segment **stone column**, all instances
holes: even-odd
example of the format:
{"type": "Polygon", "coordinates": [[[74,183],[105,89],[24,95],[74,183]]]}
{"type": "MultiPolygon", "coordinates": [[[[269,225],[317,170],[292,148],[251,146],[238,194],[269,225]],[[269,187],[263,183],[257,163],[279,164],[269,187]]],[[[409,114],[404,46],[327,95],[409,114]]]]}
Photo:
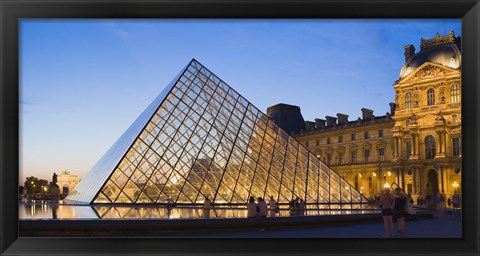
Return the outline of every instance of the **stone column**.
{"type": "Polygon", "coordinates": [[[437,136],[437,140],[435,144],[436,148],[436,155],[440,155],[441,153],[441,146],[440,148],[441,142],[441,138],[440,131],[436,131],[437,136]]]}
{"type": "Polygon", "coordinates": [[[393,143],[394,141],[393,153],[393,157],[394,159],[397,158],[397,138],[396,136],[392,137],[394,138],[393,143]]]}
{"type": "Polygon", "coordinates": [[[418,191],[420,196],[423,196],[423,177],[422,172],[419,167],[418,171],[419,183],[419,191],[418,191]]]}
{"type": "Polygon", "coordinates": [[[444,149],[444,153],[446,156],[447,152],[447,133],[445,130],[443,133],[444,149]]]}
{"type": "Polygon", "coordinates": [[[405,171],[402,167],[401,174],[401,186],[403,189],[407,189],[405,187],[405,171]]]}
{"type": "Polygon", "coordinates": [[[413,189],[412,193],[415,194],[417,194],[417,179],[416,174],[417,176],[416,168],[414,167],[411,168],[412,174],[412,183],[413,189]]]}
{"type": "Polygon", "coordinates": [[[381,191],[382,191],[383,185],[383,175],[382,177],[381,173],[378,173],[376,177],[377,189],[377,193],[381,191]]]}
{"type": "Polygon", "coordinates": [[[419,156],[419,136],[417,133],[415,136],[415,142],[414,142],[416,146],[415,147],[415,154],[418,158],[419,156]]]}
{"type": "Polygon", "coordinates": [[[415,157],[416,155],[416,148],[417,150],[416,143],[416,139],[417,135],[416,134],[412,134],[411,149],[412,152],[411,153],[412,157],[415,157]]]}
{"type": "Polygon", "coordinates": [[[444,182],[445,184],[444,179],[444,167],[442,166],[440,166],[440,170],[441,186],[441,193],[445,193],[444,184],[445,186],[444,182]]]}

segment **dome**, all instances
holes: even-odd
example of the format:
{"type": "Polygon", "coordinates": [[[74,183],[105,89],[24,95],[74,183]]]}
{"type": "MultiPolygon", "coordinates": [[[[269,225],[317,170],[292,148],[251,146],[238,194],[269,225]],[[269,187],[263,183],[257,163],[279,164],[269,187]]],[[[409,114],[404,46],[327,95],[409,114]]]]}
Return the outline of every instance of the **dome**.
{"type": "Polygon", "coordinates": [[[461,67],[461,54],[460,50],[455,43],[452,43],[442,45],[423,50],[416,54],[415,54],[408,59],[403,66],[400,72],[400,79],[402,79],[408,75],[417,68],[425,62],[429,62],[446,66],[448,67],[457,69],[461,67]]]}

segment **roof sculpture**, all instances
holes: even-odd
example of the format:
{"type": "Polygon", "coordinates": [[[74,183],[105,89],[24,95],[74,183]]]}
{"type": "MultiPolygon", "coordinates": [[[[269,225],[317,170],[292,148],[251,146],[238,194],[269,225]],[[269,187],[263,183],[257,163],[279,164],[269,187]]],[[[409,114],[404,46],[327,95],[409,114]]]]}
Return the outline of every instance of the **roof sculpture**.
{"type": "Polygon", "coordinates": [[[246,99],[197,61],[193,59],[144,111],[106,153],[66,198],[67,202],[86,204],[97,203],[129,203],[144,204],[165,203],[168,198],[179,204],[201,204],[207,195],[215,204],[245,204],[250,196],[268,198],[272,195],[279,203],[285,203],[296,197],[302,198],[308,203],[359,203],[368,201],[365,197],[278,126],[246,99]]]}
{"type": "Polygon", "coordinates": [[[431,39],[421,39],[420,51],[415,54],[415,47],[412,45],[405,46],[405,54],[406,60],[400,72],[400,79],[403,79],[424,63],[429,62],[460,70],[461,66],[461,37],[455,37],[454,31],[452,31],[447,35],[441,36],[437,33],[435,37],[431,39]]]}

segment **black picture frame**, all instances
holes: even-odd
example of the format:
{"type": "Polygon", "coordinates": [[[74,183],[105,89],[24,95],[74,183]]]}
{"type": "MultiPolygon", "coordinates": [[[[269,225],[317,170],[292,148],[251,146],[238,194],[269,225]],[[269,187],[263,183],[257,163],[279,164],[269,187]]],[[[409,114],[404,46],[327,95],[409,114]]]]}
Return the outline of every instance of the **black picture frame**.
{"type": "Polygon", "coordinates": [[[97,0],[0,0],[1,31],[0,110],[0,255],[143,255],[198,254],[202,255],[247,254],[286,254],[355,255],[389,254],[396,255],[479,255],[479,162],[478,158],[479,136],[479,103],[480,21],[480,5],[478,0],[357,0],[320,1],[316,0],[182,0],[136,0],[119,1],[97,0]],[[17,200],[19,160],[19,70],[18,21],[22,18],[462,18],[462,144],[463,216],[463,238],[459,239],[275,239],[204,239],[152,238],[34,238],[18,237],[18,204],[17,200]]]}

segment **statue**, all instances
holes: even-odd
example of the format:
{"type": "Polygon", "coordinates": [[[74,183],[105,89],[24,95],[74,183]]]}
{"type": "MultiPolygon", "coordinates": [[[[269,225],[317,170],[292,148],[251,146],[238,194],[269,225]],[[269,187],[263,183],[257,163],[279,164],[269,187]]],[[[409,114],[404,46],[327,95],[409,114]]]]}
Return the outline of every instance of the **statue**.
{"type": "Polygon", "coordinates": [[[416,108],[417,106],[418,108],[419,102],[419,97],[418,92],[416,89],[413,95],[414,100],[416,108]]]}
{"type": "Polygon", "coordinates": [[[57,184],[57,176],[55,172],[52,177],[52,184],[55,185],[57,184]]]}
{"type": "Polygon", "coordinates": [[[52,177],[52,181],[50,183],[50,192],[54,195],[58,195],[60,192],[59,186],[57,184],[57,176],[55,172],[52,177]]]}

